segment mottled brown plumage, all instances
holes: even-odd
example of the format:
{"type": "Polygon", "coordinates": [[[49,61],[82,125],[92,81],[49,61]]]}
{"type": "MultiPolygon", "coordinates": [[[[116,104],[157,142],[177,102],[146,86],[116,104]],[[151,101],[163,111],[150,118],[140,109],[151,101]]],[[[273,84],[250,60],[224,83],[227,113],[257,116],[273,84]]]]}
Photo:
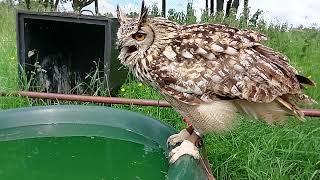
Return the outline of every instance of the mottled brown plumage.
{"type": "Polygon", "coordinates": [[[174,162],[185,153],[199,159],[199,153],[196,147],[189,142],[195,134],[203,134],[213,132],[223,132],[231,129],[235,124],[236,111],[270,123],[282,121],[285,116],[291,114],[303,120],[303,114],[298,107],[298,103],[310,103],[315,102],[303,93],[303,85],[315,85],[312,81],[298,74],[296,70],[290,65],[287,57],[262,44],[266,37],[258,32],[239,29],[217,24],[180,25],[163,18],[148,18],[147,10],[143,2],[140,15],[137,19],[127,18],[119,8],[117,10],[120,27],[118,33],[118,44],[120,51],[119,58],[122,64],[128,67],[140,81],[149,84],[163,94],[165,98],[182,116],[186,117],[193,126],[195,130],[191,137],[188,131],[184,130],[168,138],[168,143],[172,145],[182,141],[181,145],[172,150],[170,154],[170,163],[174,162]]]}
{"type": "Polygon", "coordinates": [[[124,65],[130,68],[139,80],[147,83],[159,90],[174,108],[184,116],[188,116],[195,129],[202,133],[223,131],[232,127],[236,110],[259,119],[263,119],[270,123],[276,121],[280,121],[286,114],[292,114],[303,120],[303,115],[297,106],[297,101],[312,102],[310,98],[303,94],[303,84],[313,85],[312,81],[302,76],[298,75],[296,70],[290,65],[287,57],[260,43],[267,37],[255,31],[239,29],[217,24],[180,25],[161,17],[153,18],[147,18],[147,9],[143,4],[140,17],[136,19],[127,18],[118,7],[118,18],[121,25],[118,32],[118,43],[120,50],[119,58],[124,65]]]}

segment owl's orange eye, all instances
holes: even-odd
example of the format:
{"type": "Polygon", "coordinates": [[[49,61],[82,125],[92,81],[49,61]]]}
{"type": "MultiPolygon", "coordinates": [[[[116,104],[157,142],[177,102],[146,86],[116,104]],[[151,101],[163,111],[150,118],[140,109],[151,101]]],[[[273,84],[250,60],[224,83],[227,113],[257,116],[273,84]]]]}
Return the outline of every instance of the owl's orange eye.
{"type": "Polygon", "coordinates": [[[133,34],[133,38],[137,40],[137,41],[141,41],[145,39],[146,35],[147,34],[139,33],[135,33],[137,34],[133,34]]]}

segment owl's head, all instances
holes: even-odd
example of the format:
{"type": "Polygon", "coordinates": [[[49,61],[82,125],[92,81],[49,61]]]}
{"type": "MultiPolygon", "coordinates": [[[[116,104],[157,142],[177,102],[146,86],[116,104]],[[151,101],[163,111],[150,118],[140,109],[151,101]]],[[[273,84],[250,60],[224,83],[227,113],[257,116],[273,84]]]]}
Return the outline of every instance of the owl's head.
{"type": "Polygon", "coordinates": [[[148,9],[145,5],[143,0],[139,16],[138,18],[131,18],[127,17],[125,13],[117,5],[117,17],[120,24],[117,35],[118,40],[117,44],[120,51],[119,58],[124,65],[131,65],[135,63],[137,59],[142,58],[147,50],[153,45],[161,44],[163,39],[167,39],[170,35],[166,32],[172,30],[171,26],[176,24],[163,18],[148,18],[148,9]],[[171,29],[166,27],[166,26],[170,25],[171,29]]]}

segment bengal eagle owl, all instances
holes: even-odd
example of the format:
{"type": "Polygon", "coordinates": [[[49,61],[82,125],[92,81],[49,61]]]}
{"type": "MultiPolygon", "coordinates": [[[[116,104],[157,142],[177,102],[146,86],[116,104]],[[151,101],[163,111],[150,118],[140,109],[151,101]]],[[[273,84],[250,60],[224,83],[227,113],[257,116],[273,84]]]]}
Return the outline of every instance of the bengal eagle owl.
{"type": "MultiPolygon", "coordinates": [[[[120,25],[118,32],[118,46],[120,50],[119,58],[122,64],[128,67],[140,81],[147,83],[159,91],[165,98],[182,116],[187,117],[196,132],[200,134],[230,130],[235,121],[235,115],[237,111],[250,115],[257,119],[262,119],[269,123],[280,121],[286,115],[291,114],[303,120],[303,114],[299,109],[296,104],[300,102],[306,103],[314,101],[303,93],[304,84],[313,85],[312,81],[302,76],[298,75],[296,70],[289,63],[288,58],[260,43],[267,38],[262,34],[249,30],[243,30],[217,24],[205,24],[181,25],[161,17],[148,18],[148,10],[143,2],[139,18],[129,18],[117,7],[117,14],[120,25]]],[[[198,157],[198,150],[185,140],[191,135],[186,130],[182,130],[179,134],[169,137],[168,142],[173,145],[179,141],[183,141],[181,145],[173,150],[178,155],[173,155],[171,162],[175,161],[178,157],[185,153],[198,157]]]]}

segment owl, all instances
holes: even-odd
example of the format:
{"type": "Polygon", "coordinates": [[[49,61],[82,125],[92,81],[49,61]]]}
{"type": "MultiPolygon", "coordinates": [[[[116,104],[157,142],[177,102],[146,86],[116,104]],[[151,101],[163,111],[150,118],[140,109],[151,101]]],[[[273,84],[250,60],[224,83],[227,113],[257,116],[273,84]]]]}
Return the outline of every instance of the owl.
{"type": "Polygon", "coordinates": [[[192,126],[168,138],[168,144],[173,145],[179,142],[183,142],[169,153],[170,162],[174,163],[182,154],[189,154],[199,159],[199,151],[191,140],[194,135],[201,136],[208,133],[217,133],[231,130],[237,122],[235,117],[237,112],[271,123],[282,121],[286,115],[292,115],[303,120],[304,115],[296,104],[315,102],[303,93],[304,85],[314,85],[313,81],[298,74],[297,70],[289,64],[289,59],[284,55],[262,44],[267,36],[251,30],[243,30],[218,24],[205,24],[181,25],[161,17],[148,18],[148,10],[143,1],[139,18],[128,18],[117,6],[117,15],[120,25],[117,34],[118,39],[117,44],[120,51],[118,58],[124,66],[128,67],[139,80],[150,85],[160,92],[176,111],[188,119],[192,126]]]}

